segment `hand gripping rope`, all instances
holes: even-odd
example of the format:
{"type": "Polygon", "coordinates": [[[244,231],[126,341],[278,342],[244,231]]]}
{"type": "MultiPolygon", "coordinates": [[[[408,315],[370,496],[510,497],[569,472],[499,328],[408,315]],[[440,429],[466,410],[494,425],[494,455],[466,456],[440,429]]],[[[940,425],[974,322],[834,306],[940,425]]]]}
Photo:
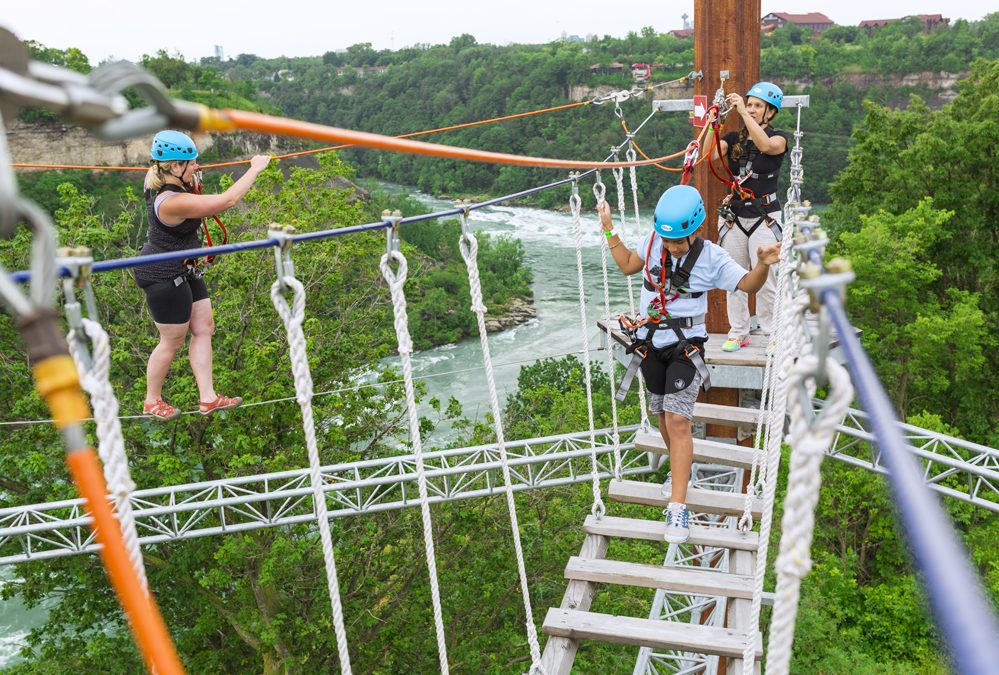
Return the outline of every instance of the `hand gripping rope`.
{"type": "Polygon", "coordinates": [[[305,319],[305,290],[301,282],[295,278],[293,265],[290,254],[292,228],[286,227],[280,231],[270,231],[269,235],[281,241],[282,245],[275,249],[277,277],[271,288],[271,300],[285,327],[289,344],[289,352],[298,403],[302,412],[303,427],[309,463],[313,503],[320,536],[341,671],[345,675],[351,675],[351,667],[328,513],[312,408],[313,384],[306,349],[306,341],[302,327],[305,319]],[[293,295],[293,306],[289,306],[283,294],[290,289],[293,295]]]}
{"type": "Polygon", "coordinates": [[[386,211],[382,216],[393,225],[387,232],[387,249],[381,260],[380,269],[390,289],[394,314],[394,325],[397,336],[400,359],[402,365],[410,432],[410,441],[412,445],[419,490],[425,549],[428,568],[439,659],[442,674],[447,675],[449,669],[440,598],[431,516],[419,425],[419,416],[416,404],[411,361],[413,346],[408,327],[407,305],[404,289],[408,268],[407,260],[399,249],[399,222],[402,218],[398,212],[389,215],[386,211]],[[391,262],[397,263],[398,271],[393,273],[391,262]]]}
{"type": "MultiPolygon", "coordinates": [[[[610,306],[609,294],[608,267],[607,260],[609,249],[608,237],[600,237],[603,241],[601,247],[601,263],[603,287],[604,315],[607,345],[606,356],[606,365],[608,372],[611,396],[612,432],[614,462],[613,475],[615,479],[620,480],[622,476],[622,465],[616,392],[617,388],[615,381],[615,361],[612,348],[613,343],[612,330],[613,323],[610,306]]],[[[602,181],[599,170],[595,174],[593,190],[598,207],[605,202],[605,195],[606,189],[602,181]]]]}
{"type": "Polygon", "coordinates": [[[476,318],[482,352],[490,403],[504,483],[504,487],[510,519],[521,590],[526,618],[526,628],[532,662],[531,673],[543,673],[541,662],[541,652],[532,608],[517,514],[502,422],[501,411],[495,380],[485,321],[486,307],[483,300],[477,257],[478,246],[476,237],[468,225],[468,210],[459,213],[462,234],[459,243],[459,248],[467,267],[471,300],[471,309],[476,318]]]}
{"type": "MultiPolygon", "coordinates": [[[[0,238],[12,238],[22,218],[32,233],[32,272],[29,293],[26,297],[4,268],[0,265],[0,297],[9,309],[25,342],[37,389],[47,404],[66,445],[67,461],[77,489],[86,502],[101,549],[100,554],[113,587],[129,619],[129,624],[148,668],[162,675],[182,673],[183,669],[154,599],[144,588],[107,499],[107,488],[97,456],[87,443],[82,423],[90,414],[80,387],[79,378],[53,309],[56,274],[55,256],[56,240],[55,231],[45,212],[19,195],[9,162],[2,118],[0,118],[0,238]]],[[[11,34],[0,30],[0,44],[11,34]]]]}
{"type": "Polygon", "coordinates": [[[114,500],[116,512],[130,560],[144,591],[148,593],[148,585],[131,502],[131,494],[136,487],[130,475],[119,416],[119,403],[110,384],[110,349],[108,335],[99,322],[93,290],[89,278],[89,265],[93,262],[88,248],[73,249],[60,249],[57,263],[71,270],[72,278],[62,280],[65,297],[65,312],[70,329],[67,336],[68,347],[80,375],[83,388],[90,397],[97,429],[98,449],[108,489],[114,500]],[[74,294],[78,287],[83,293],[89,318],[83,316],[81,307],[74,294]],[[88,339],[93,348],[91,353],[87,346],[88,339]]]}
{"type": "Polygon", "coordinates": [[[592,393],[590,353],[588,332],[589,326],[586,314],[586,304],[581,246],[581,224],[580,220],[581,202],[578,189],[578,180],[573,180],[569,202],[572,217],[576,259],[580,322],[583,347],[583,358],[591,453],[593,498],[592,513],[599,521],[605,513],[605,506],[601,497],[598,460],[596,454],[596,447],[592,393]]]}

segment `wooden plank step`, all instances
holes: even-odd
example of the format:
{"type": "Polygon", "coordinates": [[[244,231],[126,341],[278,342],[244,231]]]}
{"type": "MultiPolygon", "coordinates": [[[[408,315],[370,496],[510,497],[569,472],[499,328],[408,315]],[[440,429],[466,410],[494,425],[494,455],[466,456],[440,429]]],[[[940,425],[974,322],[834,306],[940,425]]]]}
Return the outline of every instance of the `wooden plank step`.
{"type": "Polygon", "coordinates": [[[695,402],[694,409],[694,421],[726,426],[736,426],[755,429],[759,413],[758,408],[739,407],[702,402],[695,402]]]}
{"type": "MultiPolygon", "coordinates": [[[[688,488],[686,502],[688,509],[696,513],[702,513],[737,516],[742,514],[744,508],[745,494],[693,488],[688,488]]],[[[662,494],[662,484],[622,480],[610,480],[608,493],[611,500],[628,503],[634,503],[660,507],[665,507],[669,501],[669,494],[662,494]]],[[[754,518],[758,518],[762,513],[763,501],[754,497],[751,504],[751,512],[754,518]]]]}
{"type": "Polygon", "coordinates": [[[714,571],[601,559],[590,559],[574,556],[569,559],[564,575],[568,579],[666,590],[696,595],[751,599],[753,594],[754,580],[751,576],[714,571]]]}
{"type": "MultiPolygon", "coordinates": [[[[589,639],[612,643],[645,646],[661,650],[678,650],[686,652],[742,658],[745,637],[741,632],[724,628],[669,621],[662,621],[554,608],[550,608],[543,623],[543,631],[548,635],[568,638],[576,640],[589,639]]],[[[762,640],[759,632],[755,630],[756,659],[762,658],[762,640]]]]}
{"type": "MultiPolygon", "coordinates": [[[[594,515],[588,515],[582,529],[588,534],[627,539],[637,539],[663,542],[666,525],[664,520],[657,521],[609,516],[605,515],[598,521],[594,515]]],[[[756,552],[759,542],[758,532],[749,532],[744,535],[734,529],[722,527],[709,527],[691,524],[689,544],[756,552]]]]}
{"type": "MultiPolygon", "coordinates": [[[[751,469],[755,450],[738,445],[701,439],[693,439],[693,461],[708,464],[718,464],[743,469],[751,469]]],[[[636,433],[635,442],[636,449],[663,454],[668,454],[668,449],[662,436],[657,430],[644,432],[640,430],[636,433]]]]}

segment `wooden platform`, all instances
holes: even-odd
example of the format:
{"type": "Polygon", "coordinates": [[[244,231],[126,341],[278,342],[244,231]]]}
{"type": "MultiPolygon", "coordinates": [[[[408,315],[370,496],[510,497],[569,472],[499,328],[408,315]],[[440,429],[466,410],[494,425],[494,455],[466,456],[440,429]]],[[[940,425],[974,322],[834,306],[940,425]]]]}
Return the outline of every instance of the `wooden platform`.
{"type": "MultiPolygon", "coordinates": [[[[564,572],[568,585],[560,607],[549,609],[542,628],[548,637],[541,664],[546,674],[569,674],[580,640],[591,640],[722,657],[722,670],[732,675],[742,673],[742,659],[747,643],[755,645],[755,670],[758,674],[763,643],[757,626],[749,625],[759,535],[755,532],[741,533],[733,527],[693,524],[687,545],[729,549],[729,571],[692,567],[665,566],[607,559],[610,539],[658,541],[667,547],[661,510],[669,501],[670,493],[661,484],[626,480],[610,480],[607,492],[611,501],[651,506],[648,519],[588,515],[582,528],[586,536],[578,556],[570,557],[564,572]],[[666,590],[677,594],[725,599],[725,627],[588,612],[598,584],[666,590]]],[[[695,513],[740,517],[745,506],[745,494],[689,487],[686,498],[687,507],[695,513]]],[[[748,470],[752,463],[753,451],[736,445],[694,439],[694,461],[748,470]]],[[[694,417],[709,423],[752,427],[756,425],[757,410],[697,403],[694,417]]],[[[657,431],[636,436],[636,447],[651,452],[666,453],[665,445],[657,431]]],[[[762,513],[763,501],[753,498],[750,510],[757,521],[762,513]]],[[[743,352],[742,359],[752,358],[743,352]]]]}

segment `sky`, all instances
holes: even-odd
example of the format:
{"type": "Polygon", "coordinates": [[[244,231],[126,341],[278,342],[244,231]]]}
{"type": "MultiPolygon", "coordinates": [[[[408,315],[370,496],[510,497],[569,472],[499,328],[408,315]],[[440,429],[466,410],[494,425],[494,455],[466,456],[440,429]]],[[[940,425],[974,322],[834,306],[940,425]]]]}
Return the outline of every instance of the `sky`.
{"type": "MultiPolygon", "coordinates": [[[[693,15],[693,0],[635,0],[619,5],[620,11],[607,11],[615,5],[591,0],[504,0],[495,4],[463,0],[378,0],[370,5],[363,2],[288,0],[253,0],[204,2],[150,3],[139,0],[37,0],[33,2],[8,1],[0,17],[0,24],[22,39],[32,39],[54,48],[80,47],[94,65],[112,58],[134,60],[163,48],[191,60],[214,55],[215,46],[220,45],[226,58],[248,53],[264,57],[291,56],[317,56],[358,43],[369,42],[377,49],[395,49],[420,43],[447,43],[453,36],[468,33],[482,43],[546,43],[566,35],[622,36],[650,25],[660,33],[682,27],[682,14],[693,15]]],[[[882,0],[878,3],[846,1],[762,0],[762,13],[778,12],[805,13],[818,10],[840,25],[857,25],[861,20],[939,13],[952,19],[980,20],[990,9],[990,0],[882,0]]]]}

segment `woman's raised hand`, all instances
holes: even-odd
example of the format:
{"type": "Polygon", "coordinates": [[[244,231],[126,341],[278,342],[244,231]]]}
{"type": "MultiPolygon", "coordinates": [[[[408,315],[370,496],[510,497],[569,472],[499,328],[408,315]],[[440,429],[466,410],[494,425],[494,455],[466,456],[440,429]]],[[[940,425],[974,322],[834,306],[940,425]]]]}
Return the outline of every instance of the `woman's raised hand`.
{"type": "Polygon", "coordinates": [[[250,167],[258,172],[259,172],[267,167],[271,159],[271,155],[256,155],[250,159],[250,167]]]}

